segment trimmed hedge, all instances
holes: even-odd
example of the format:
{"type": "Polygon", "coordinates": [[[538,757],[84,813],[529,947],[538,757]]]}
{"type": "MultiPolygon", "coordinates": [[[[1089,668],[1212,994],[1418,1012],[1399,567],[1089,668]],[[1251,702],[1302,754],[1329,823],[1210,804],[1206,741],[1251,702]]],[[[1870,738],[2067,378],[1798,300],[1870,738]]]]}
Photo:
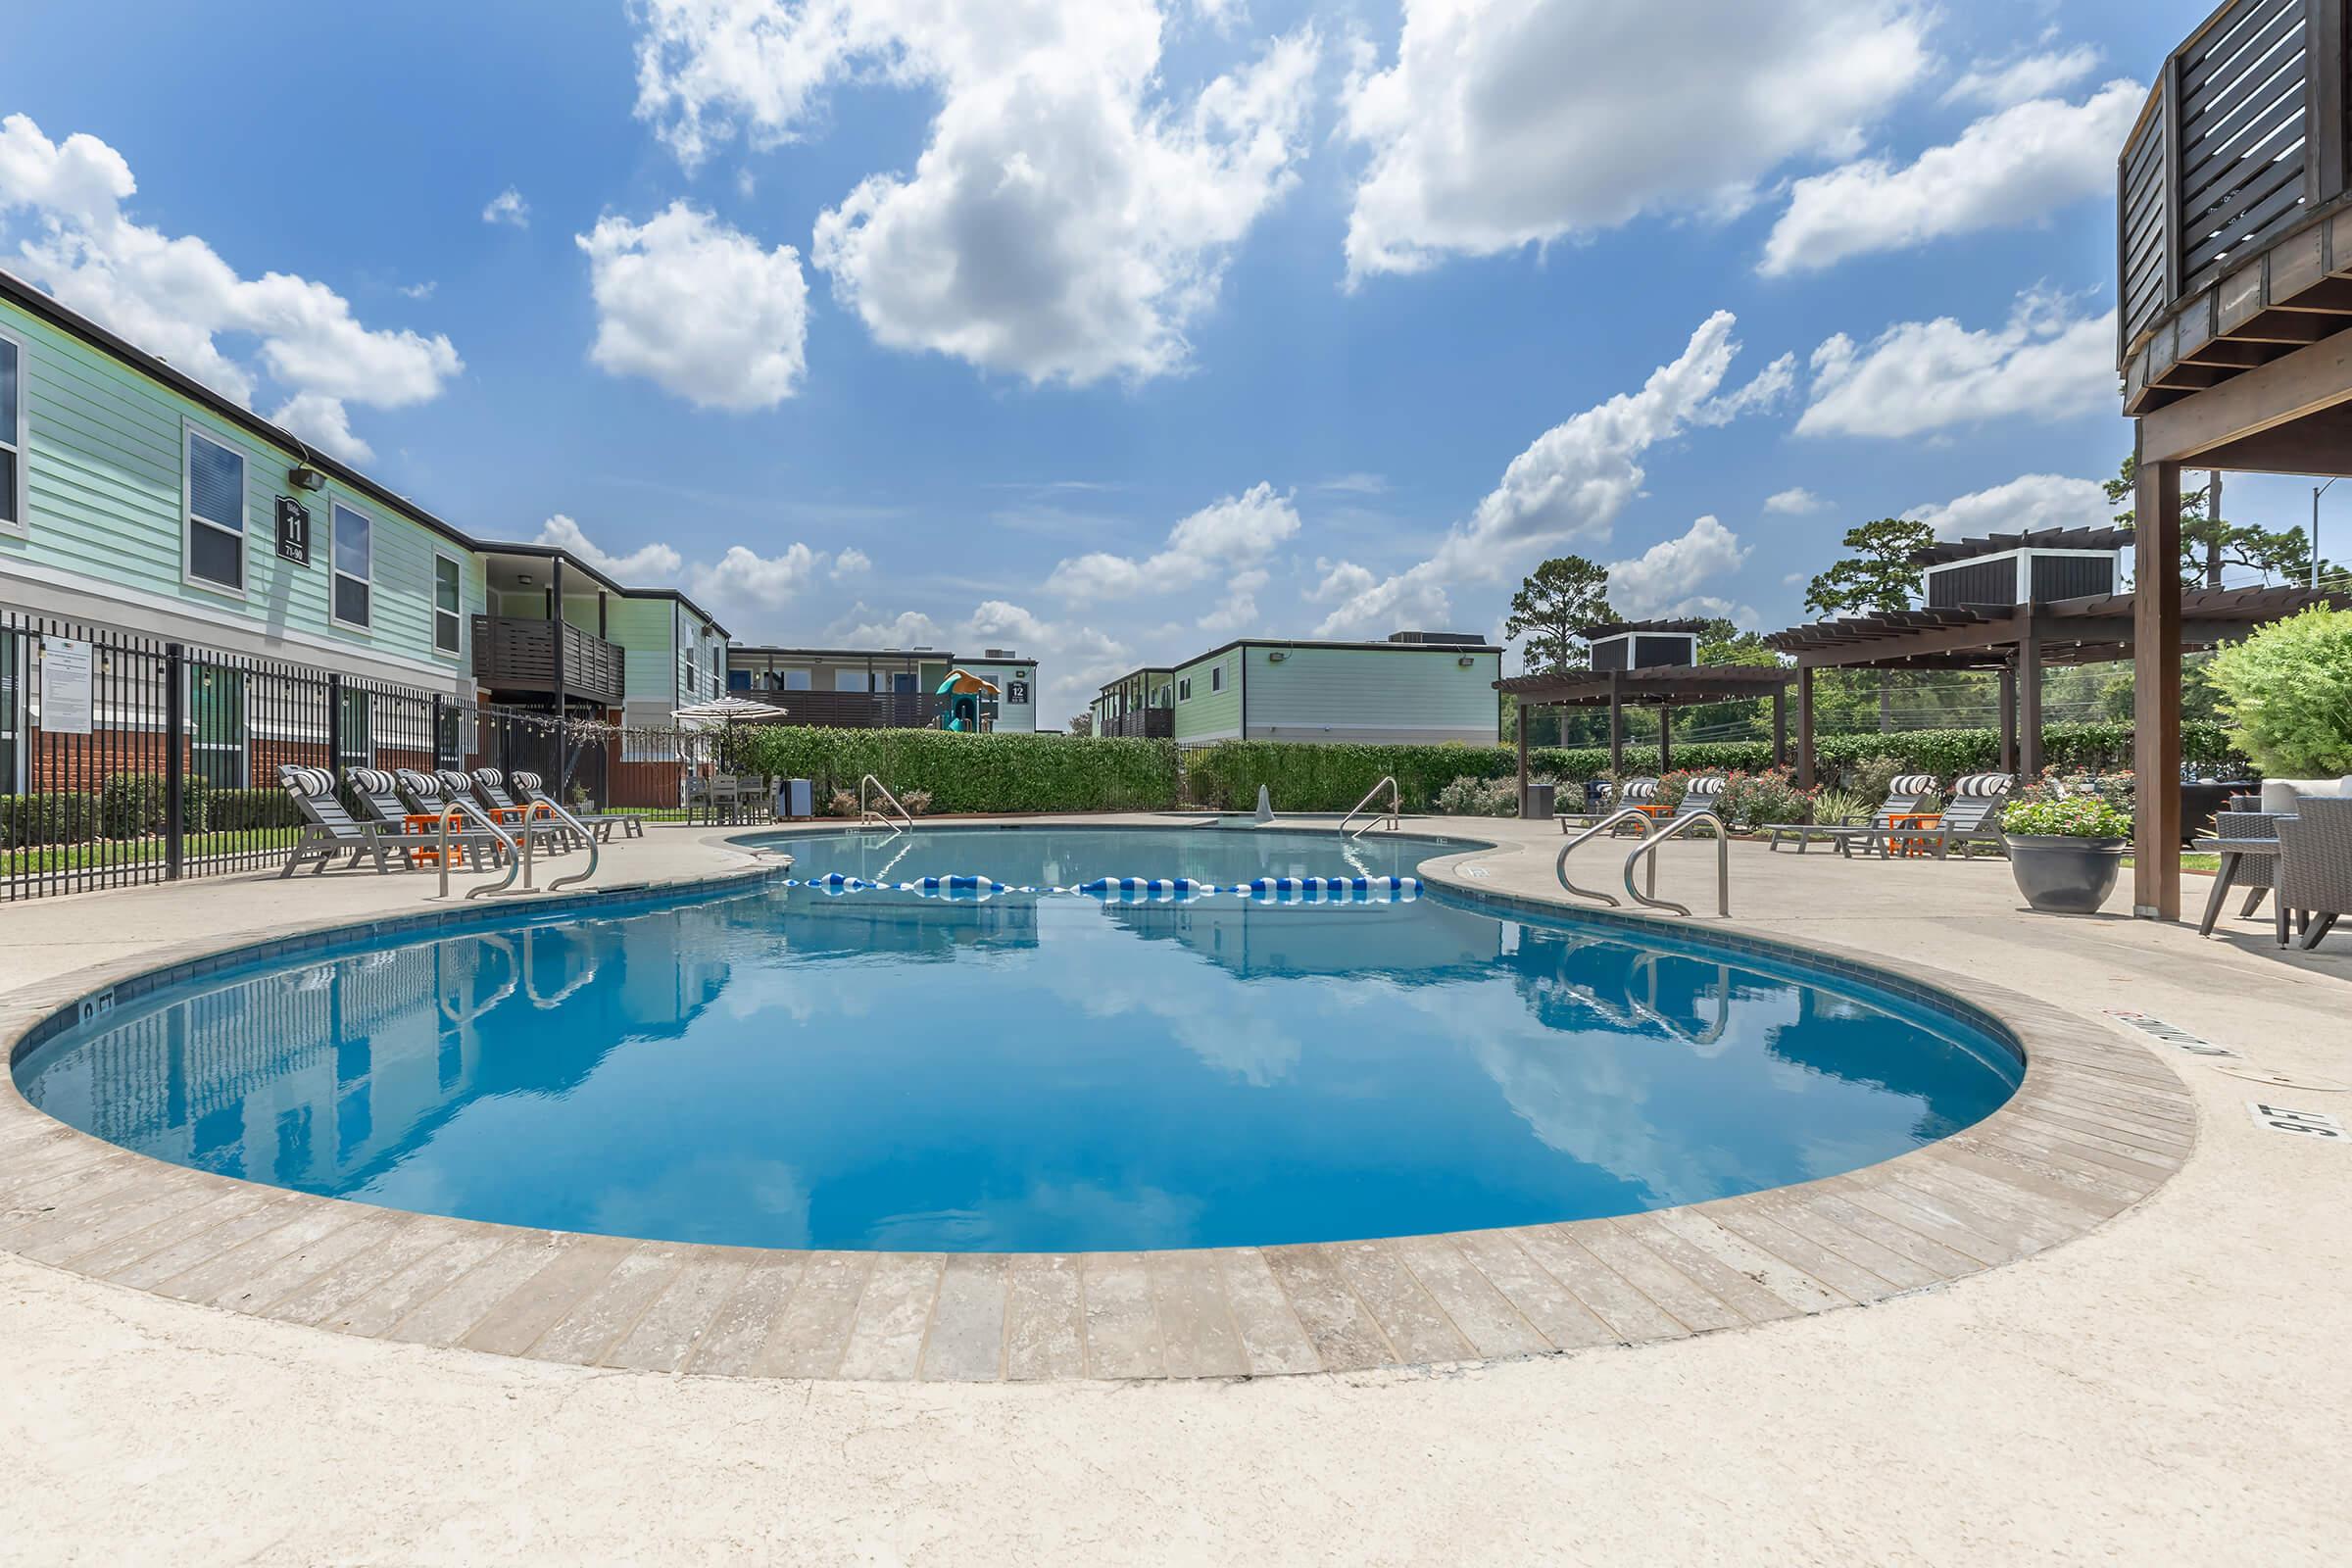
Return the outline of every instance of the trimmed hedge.
{"type": "Polygon", "coordinates": [[[0,850],[86,842],[97,838],[98,796],[79,793],[45,793],[24,795],[0,795],[0,850]]]}
{"type": "MultiPolygon", "coordinates": [[[[96,793],[54,793],[18,796],[0,795],[0,849],[116,840],[124,841],[163,837],[167,823],[166,779],[160,774],[122,773],[105,778],[96,793]]],[[[184,833],[291,829],[302,820],[292,799],[277,788],[215,789],[191,774],[183,779],[181,822],[184,833]]]]}
{"type": "Polygon", "coordinates": [[[855,793],[861,775],[871,772],[895,791],[927,790],[936,813],[1167,809],[1178,802],[1178,759],[1173,742],[1017,733],[968,734],[913,729],[850,729],[763,724],[735,734],[728,747],[738,765],[775,778],[809,778],[820,810],[836,789],[855,793]]]}
{"type": "MultiPolygon", "coordinates": [[[[1384,774],[1396,778],[1406,810],[1428,811],[1445,786],[1459,778],[1490,780],[1515,775],[1516,753],[1509,747],[1316,745],[1263,741],[1229,741],[1187,754],[1187,797],[1196,804],[1230,810],[1251,808],[1260,784],[1267,786],[1278,810],[1344,811],[1354,806],[1384,774]]],[[[1892,758],[1907,771],[1932,772],[1946,781],[1963,774],[1998,766],[1999,738],[1990,728],[1837,735],[1816,738],[1820,783],[1838,784],[1852,765],[1870,758],[1892,758]]],[[[2045,760],[2051,766],[2099,772],[2130,767],[2132,727],[2119,723],[2068,723],[2043,726],[2045,760]]],[[[1678,771],[1762,771],[1773,765],[1769,741],[1677,744],[1672,755],[1678,771]]],[[[1531,748],[1530,773],[1574,783],[1600,777],[1609,767],[1606,749],[1531,748]]],[[[2240,761],[2223,726],[2208,720],[2182,723],[2183,760],[2207,765],[2240,761]]],[[[1656,773],[1659,760],[1656,746],[1627,746],[1623,753],[1628,773],[1656,773]]]]}

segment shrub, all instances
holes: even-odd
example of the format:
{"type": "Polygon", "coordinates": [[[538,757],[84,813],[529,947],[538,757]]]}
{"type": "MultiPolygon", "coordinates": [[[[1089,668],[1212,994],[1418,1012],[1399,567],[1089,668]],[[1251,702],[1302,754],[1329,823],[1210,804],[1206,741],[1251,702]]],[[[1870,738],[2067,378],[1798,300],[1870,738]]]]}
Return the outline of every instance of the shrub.
{"type": "Polygon", "coordinates": [[[855,814],[857,783],[869,771],[901,796],[922,790],[939,812],[1071,811],[1170,808],[1178,800],[1178,758],[1173,742],[1017,733],[969,734],[914,729],[841,729],[810,726],[760,725],[736,730],[744,769],[779,778],[809,778],[819,801],[838,791],[851,796],[848,813],[855,814]]]}
{"type": "Polygon", "coordinates": [[[2275,777],[2330,777],[2352,774],[2352,612],[2316,607],[2258,630],[2243,641],[2223,646],[2208,665],[2207,678],[2221,694],[2222,709],[2235,724],[2234,737],[2268,775],[2275,777]]]}
{"type": "Polygon", "coordinates": [[[1912,770],[1902,760],[1885,755],[1874,755],[1859,759],[1845,765],[1841,773],[1844,788],[1870,802],[1872,811],[1886,799],[1894,778],[1912,770]]]}
{"type": "Polygon", "coordinates": [[[899,792],[898,799],[910,816],[919,816],[931,811],[932,797],[929,791],[917,788],[899,792]]]}
{"type": "Polygon", "coordinates": [[[1498,817],[1515,817],[1518,811],[1516,779],[1487,779],[1466,775],[1453,780],[1439,791],[1433,807],[1441,814],[1498,817]]]}
{"type": "MultiPolygon", "coordinates": [[[[102,782],[98,798],[101,836],[114,839],[134,839],[162,835],[167,825],[168,778],[161,773],[113,773],[102,782]]],[[[195,775],[183,775],[180,823],[184,832],[201,832],[205,823],[205,784],[195,775]]]]}
{"type": "Polygon", "coordinates": [[[2023,800],[2006,807],[2002,816],[2003,831],[2013,834],[2095,838],[2129,838],[2133,830],[2132,814],[2096,795],[2080,795],[2062,799],[2023,800]]]}
{"type": "Polygon", "coordinates": [[[1838,789],[1818,789],[1813,797],[1811,821],[1825,825],[1870,821],[1884,798],[1884,793],[1875,798],[1838,789]]]}
{"type": "Polygon", "coordinates": [[[42,793],[0,797],[0,849],[88,842],[97,836],[98,797],[81,793],[42,793]]]}
{"type": "Polygon", "coordinates": [[[1753,832],[1769,824],[1804,823],[1812,799],[1794,785],[1792,776],[1787,769],[1768,769],[1758,773],[1735,772],[1729,775],[1716,808],[1723,820],[1735,828],[1753,832]]]}
{"type": "Polygon", "coordinates": [[[222,832],[296,827],[301,821],[299,809],[282,788],[253,788],[249,789],[208,789],[205,801],[205,823],[211,831],[222,832]]]}

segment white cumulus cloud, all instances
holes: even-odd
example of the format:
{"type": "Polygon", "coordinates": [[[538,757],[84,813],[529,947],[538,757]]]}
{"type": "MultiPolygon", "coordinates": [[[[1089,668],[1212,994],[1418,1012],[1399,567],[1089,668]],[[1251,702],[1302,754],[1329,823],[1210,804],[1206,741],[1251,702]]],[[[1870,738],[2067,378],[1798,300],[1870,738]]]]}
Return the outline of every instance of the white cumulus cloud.
{"type": "Polygon", "coordinates": [[[1396,60],[1384,70],[1365,45],[1343,94],[1343,131],[1368,158],[1354,196],[1346,246],[1349,277],[1422,270],[1451,255],[1486,255],[1620,224],[1643,214],[1734,211],[1751,199],[1755,184],[1792,157],[1849,154],[1864,128],[1909,89],[1927,66],[1928,9],[1896,0],[1785,0],[1728,5],[1700,0],[1407,0],[1396,60]]]}
{"type": "Polygon", "coordinates": [[[1901,437],[2009,417],[2068,418],[2117,411],[2113,311],[2073,317],[2069,302],[2057,296],[2031,292],[2021,298],[2009,320],[1999,328],[1969,329],[1950,318],[1895,323],[1863,348],[1842,332],[1824,342],[1813,354],[1811,401],[1795,426],[1798,434],[1901,437]]]}
{"type": "Polygon", "coordinates": [[[2114,512],[2099,481],[2035,472],[1941,503],[1917,506],[1902,514],[1905,519],[1929,523],[1940,539],[1979,537],[1991,533],[2106,524],[2114,512]]]}
{"type": "Polygon", "coordinates": [[[1613,608],[1632,619],[1683,616],[1720,616],[1753,623],[1754,612],[1718,596],[1694,593],[1699,584],[1736,572],[1748,560],[1749,548],[1741,546],[1737,535],[1713,515],[1702,515],[1681,536],[1659,542],[1637,557],[1608,564],[1608,597],[1613,608]]]}
{"type": "Polygon", "coordinates": [[[2041,98],[2015,104],[1970,124],[1952,144],[1932,148],[1901,168],[1883,158],[1864,159],[1795,182],[1788,205],[1767,239],[1759,270],[1768,276],[1821,269],[1852,256],[1907,248],[1945,236],[2034,222],[2078,200],[2114,194],[2116,156],[2139,112],[2145,89],[2132,82],[2117,80],[2080,104],[2041,98]]]}
{"type": "Polygon", "coordinates": [[[879,80],[935,94],[939,107],[913,170],[871,173],[817,219],[809,257],[879,343],[944,354],[1035,382],[1152,377],[1182,368],[1188,356],[1185,328],[1214,302],[1228,255],[1295,180],[1320,45],[1311,30],[1273,39],[1252,62],[1184,98],[1169,95],[1160,74],[1163,18],[1153,0],[1034,0],[1009,8],[915,0],[647,0],[641,11],[638,109],[690,169],[739,133],[757,149],[804,136],[832,84],[879,80]]]}
{"type": "Polygon", "coordinates": [[[529,226],[529,205],[516,189],[510,186],[491,199],[482,210],[481,220],[484,223],[524,228],[529,226]]]}
{"type": "Polygon", "coordinates": [[[1995,109],[2063,92],[2087,76],[2099,66],[2100,51],[2086,44],[2066,49],[2037,52],[2005,61],[1977,60],[1951,85],[1941,97],[1946,104],[1973,103],[1995,109]]]}
{"type": "Polygon", "coordinates": [[[643,224],[609,215],[575,241],[589,259],[599,325],[590,359],[611,374],[642,376],[703,408],[741,412],[773,408],[796,392],[806,365],[807,286],[797,251],[787,244],[763,251],[759,242],[681,199],[643,224]]]}
{"type": "Polygon", "coordinates": [[[52,143],[25,115],[0,118],[0,222],[19,243],[14,266],[62,300],[238,403],[252,407],[265,379],[284,395],[278,417],[339,457],[366,458],[369,448],[352,431],[347,404],[391,409],[431,401],[465,367],[447,336],[365,327],[342,296],[322,283],[275,270],[248,279],[196,235],[171,236],[133,220],[123,208],[138,188],[125,159],[104,141],[82,132],[52,143]],[[255,341],[250,359],[221,344],[222,336],[255,341]]]}
{"type": "Polygon", "coordinates": [[[1378,635],[1414,621],[1441,621],[1450,611],[1449,585],[1467,581],[1500,581],[1523,570],[1540,551],[1561,544],[1607,539],[1613,522],[1641,492],[1648,450],[1696,426],[1715,425],[1773,406],[1792,383],[1792,363],[1786,357],[1767,366],[1753,381],[1726,395],[1721,390],[1739,349],[1732,313],[1718,312],[1697,327],[1677,359],[1655,369],[1639,391],[1618,394],[1545,431],[1509,463],[1499,482],[1465,520],[1451,529],[1431,558],[1385,579],[1352,561],[1324,562],[1316,600],[1335,606],[1318,626],[1318,635],[1378,635]]]}
{"type": "Polygon", "coordinates": [[[1806,488],[1799,486],[1778,492],[1768,497],[1763,504],[1763,510],[1769,514],[1791,515],[1805,515],[1821,511],[1828,505],[1822,498],[1806,488]]]}
{"type": "Polygon", "coordinates": [[[852,547],[839,551],[834,560],[832,574],[837,579],[867,571],[871,566],[870,558],[861,550],[852,547]]]}
{"type": "Polygon", "coordinates": [[[1099,552],[1060,561],[1047,580],[1048,591],[1069,601],[1095,601],[1194,586],[1216,578],[1247,593],[1264,585],[1265,574],[1253,568],[1298,531],[1301,523],[1289,493],[1276,493],[1270,483],[1261,482],[1239,495],[1225,497],[1184,517],[1169,530],[1164,549],[1145,559],[1099,552]],[[1233,581],[1246,575],[1247,585],[1233,581]]]}
{"type": "Polygon", "coordinates": [[[684,561],[677,549],[657,541],[621,557],[599,548],[572,517],[560,514],[550,516],[540,528],[534,542],[564,550],[625,586],[660,585],[677,577],[684,561]]]}

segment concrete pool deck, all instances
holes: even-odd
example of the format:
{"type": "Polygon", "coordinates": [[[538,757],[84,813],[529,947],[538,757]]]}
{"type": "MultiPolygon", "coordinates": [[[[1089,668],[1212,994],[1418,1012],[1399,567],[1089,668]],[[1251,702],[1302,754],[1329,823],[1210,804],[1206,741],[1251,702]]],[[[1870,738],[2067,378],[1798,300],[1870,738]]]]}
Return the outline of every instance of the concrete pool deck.
{"type": "MultiPolygon", "coordinates": [[[[1998,1213],[2029,1243],[2040,1211],[1962,1171],[1924,1181],[1898,1218],[1855,1201],[1719,1224],[1757,1280],[1713,1247],[1674,1255],[1674,1236],[1564,1243],[1519,1290],[1578,1284],[1631,1315],[1721,1314],[1724,1329],[1626,1350],[1616,1323],[1567,1356],[1234,1382],[957,1387],[627,1375],[340,1336],[201,1307],[0,1255],[0,1317],[17,1372],[0,1414],[24,1485],[0,1516],[28,1555],[466,1557],[766,1553],[819,1561],[917,1555],[1122,1558],[1813,1557],[2316,1556],[2338,1505],[2328,1453],[2345,1435],[2342,1292],[2352,1151],[2258,1129],[2247,1099],[2352,1113],[2329,1094],[2262,1089],[2221,1066],[2344,1076],[2352,965],[2335,953],[2276,957],[2253,921],[2204,943],[2188,928],[2020,915],[2002,863],[1853,862],[1735,846],[1735,925],[1940,969],[2030,998],[2121,1083],[2097,1102],[2047,1104],[2039,1148],[2003,1144],[2033,1192],[2060,1148],[2107,1155],[2090,1187],[2041,1195],[2085,1213],[2084,1236],[1947,1284],[1998,1213]],[[1802,1248],[1820,1269],[1899,1298],[1872,1308],[1808,1313],[1783,1254],[1802,1248]],[[2241,1053],[2198,1059],[2098,1018],[2098,1007],[2134,1007],[2241,1053]],[[2144,1100],[2180,1084],[2178,1121],[2144,1100]],[[657,1518],[612,1491],[670,1500],[657,1518]]],[[[426,878],[329,877],[285,884],[223,880],[0,909],[8,979],[23,989],[194,938],[216,948],[258,926],[373,918],[423,905],[426,878]]],[[[1529,1324],[1440,1256],[1405,1256],[1406,1280],[1444,1311],[1387,1326],[1374,1306],[1394,1258],[1344,1275],[1330,1294],[1394,1359],[1452,1361],[1529,1324]],[[1399,1332],[1427,1333],[1440,1354],[1396,1354],[1399,1332]]],[[[1471,887],[1540,896],[1557,834],[1484,821],[1460,829],[1529,846],[1467,857],[1471,887]]],[[[607,881],[696,873],[737,858],[703,833],[661,830],[613,854],[607,881]]],[[[1187,1281],[1123,1279],[1129,1327],[1167,1355],[1187,1281]]],[[[1710,882],[1711,849],[1677,845],[1662,891],[1710,882]]],[[[600,1258],[569,1301],[540,1300],[543,1334],[620,1271],[600,1258]]],[[[655,1295],[706,1301],[716,1277],[684,1291],[681,1264],[655,1295]]],[[[509,1280],[484,1312],[555,1263],[546,1257],[509,1280]]],[[[57,1190],[103,1201],[97,1171],[57,1190]]],[[[52,1252],[74,1226],[35,1216],[52,1252]]],[[[385,1241],[362,1233],[344,1260],[385,1241]]]]}

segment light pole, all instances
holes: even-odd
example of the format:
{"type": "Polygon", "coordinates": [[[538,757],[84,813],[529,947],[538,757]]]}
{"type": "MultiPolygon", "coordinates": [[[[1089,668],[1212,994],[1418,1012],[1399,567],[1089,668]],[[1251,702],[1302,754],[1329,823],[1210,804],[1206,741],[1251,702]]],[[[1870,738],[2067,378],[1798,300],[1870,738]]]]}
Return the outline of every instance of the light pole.
{"type": "Polygon", "coordinates": [[[2312,558],[2310,587],[2317,592],[2320,580],[2319,505],[2321,496],[2337,480],[2331,477],[2325,484],[2315,487],[2310,539],[2312,558]]]}

